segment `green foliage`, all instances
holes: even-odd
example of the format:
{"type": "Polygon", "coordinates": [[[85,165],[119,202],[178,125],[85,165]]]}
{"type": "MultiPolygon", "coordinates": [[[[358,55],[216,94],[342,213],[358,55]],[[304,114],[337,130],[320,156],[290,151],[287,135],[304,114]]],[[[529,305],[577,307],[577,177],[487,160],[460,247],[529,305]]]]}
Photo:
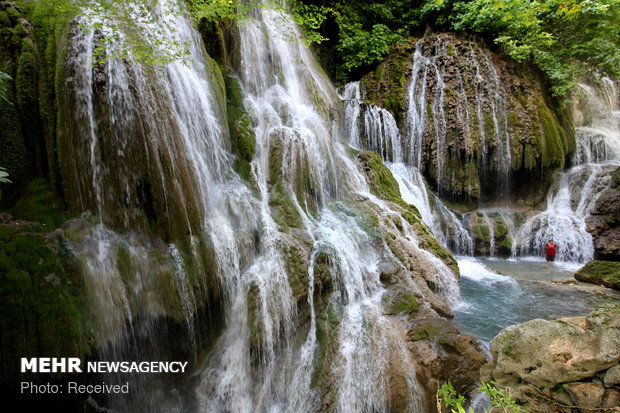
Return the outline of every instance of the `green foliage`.
{"type": "Polygon", "coordinates": [[[403,38],[399,35],[391,32],[389,28],[383,24],[374,24],[370,30],[364,30],[362,25],[358,22],[351,22],[341,23],[340,42],[336,48],[342,55],[343,62],[342,66],[345,71],[349,72],[353,69],[362,66],[371,64],[379,61],[390,51],[390,46],[403,38]]]}
{"type": "MultiPolygon", "coordinates": [[[[466,411],[464,407],[466,400],[464,396],[457,393],[449,381],[439,388],[437,394],[437,407],[440,412],[443,406],[450,408],[452,413],[473,413],[473,410],[470,406],[466,411]]],[[[494,380],[481,385],[477,390],[486,394],[490,398],[492,407],[502,407],[506,410],[510,410],[516,413],[522,412],[522,410],[516,403],[512,396],[508,391],[497,388],[494,380]]]]}
{"type": "MultiPolygon", "coordinates": [[[[8,178],[9,174],[6,170],[5,168],[0,167],[0,183],[11,183],[13,182],[9,179],[8,178]]],[[[1,200],[2,193],[0,188],[0,198],[1,200]]]]}
{"type": "Polygon", "coordinates": [[[502,47],[508,55],[518,61],[528,60],[534,62],[548,77],[552,83],[551,92],[556,96],[563,96],[574,86],[578,75],[596,72],[614,77],[620,75],[620,55],[618,51],[620,44],[620,2],[616,0],[554,0],[534,1],[508,0],[474,0],[469,2],[456,2],[453,7],[453,14],[451,18],[452,28],[458,30],[469,30],[493,36],[496,43],[502,47]]]}
{"type": "Polygon", "coordinates": [[[450,381],[446,382],[448,383],[443,383],[439,389],[437,395],[437,397],[441,399],[446,407],[451,408],[456,408],[463,405],[466,401],[465,397],[461,394],[457,394],[450,381]]]}
{"type": "MultiPolygon", "coordinates": [[[[430,0],[417,1],[397,0],[380,0],[356,4],[342,0],[330,3],[329,9],[324,7],[313,15],[320,15],[320,19],[307,19],[315,24],[307,26],[308,31],[318,30],[335,66],[334,72],[339,81],[345,81],[351,72],[381,60],[393,45],[411,36],[418,36],[428,24],[438,29],[476,32],[492,38],[509,56],[518,61],[529,61],[535,63],[549,78],[553,95],[562,96],[572,89],[578,77],[586,73],[597,73],[617,77],[620,73],[620,0],[551,0],[533,1],[511,0],[430,0]],[[326,22],[338,27],[335,32],[326,22]]],[[[311,0],[297,0],[303,3],[311,3],[311,0]]]]}
{"type": "Polygon", "coordinates": [[[9,174],[7,173],[5,168],[0,167],[0,183],[11,183],[10,179],[8,179],[9,174]]]}
{"type": "Polygon", "coordinates": [[[11,76],[4,72],[0,71],[0,100],[4,101],[5,104],[12,105],[12,104],[9,98],[9,94],[10,90],[9,87],[10,83],[12,80],[11,76]]]}
{"type": "Polygon", "coordinates": [[[521,408],[517,405],[511,394],[505,390],[497,389],[495,381],[491,381],[487,383],[483,383],[478,389],[486,394],[490,398],[492,406],[502,407],[506,407],[510,409],[514,412],[521,412],[521,408]]]}

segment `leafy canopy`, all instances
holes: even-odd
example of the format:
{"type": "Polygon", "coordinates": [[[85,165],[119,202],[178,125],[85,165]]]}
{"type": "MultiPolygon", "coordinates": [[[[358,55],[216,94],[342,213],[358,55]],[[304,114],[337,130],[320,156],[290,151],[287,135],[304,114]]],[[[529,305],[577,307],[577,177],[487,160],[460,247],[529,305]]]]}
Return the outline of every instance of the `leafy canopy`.
{"type": "MultiPolygon", "coordinates": [[[[337,64],[336,73],[345,73],[341,80],[345,80],[350,72],[381,60],[394,44],[407,37],[419,36],[428,25],[437,29],[475,32],[491,39],[508,55],[515,60],[532,62],[546,74],[551,83],[551,92],[557,96],[565,95],[575,84],[577,78],[585,74],[594,73],[615,77],[620,76],[620,0],[395,0],[381,0],[364,3],[339,0],[322,9],[322,13],[334,22],[338,29],[326,35],[325,25],[319,30],[328,41],[326,46],[334,49],[333,61],[337,64]]],[[[309,26],[305,26],[308,31],[316,30],[309,26]]],[[[313,0],[295,0],[309,2],[313,0]]]]}
{"type": "Polygon", "coordinates": [[[190,47],[176,31],[173,21],[185,8],[195,20],[229,20],[241,24],[247,19],[251,19],[256,8],[265,7],[289,12],[305,34],[301,40],[305,45],[316,44],[317,51],[338,81],[345,82],[354,74],[367,70],[386,56],[394,45],[407,38],[420,35],[429,26],[437,29],[475,32],[493,40],[507,55],[518,61],[529,61],[538,66],[550,80],[552,94],[559,96],[566,95],[579,77],[593,72],[613,77],[620,77],[620,0],[380,0],[365,2],[345,0],[290,0],[286,2],[273,0],[38,0],[37,7],[47,7],[59,14],[83,16],[80,21],[84,30],[96,30],[103,35],[95,52],[95,64],[113,58],[133,58],[149,65],[166,64],[187,58],[190,47]]]}

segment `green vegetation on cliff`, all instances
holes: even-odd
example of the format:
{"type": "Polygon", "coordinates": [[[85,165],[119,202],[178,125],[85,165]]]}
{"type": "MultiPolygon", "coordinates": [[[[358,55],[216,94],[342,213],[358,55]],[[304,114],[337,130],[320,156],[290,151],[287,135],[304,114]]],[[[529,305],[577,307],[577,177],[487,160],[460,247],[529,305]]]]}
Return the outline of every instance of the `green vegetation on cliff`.
{"type": "MultiPolygon", "coordinates": [[[[407,203],[402,199],[398,185],[391,172],[383,163],[379,154],[371,151],[363,151],[359,153],[357,158],[361,165],[361,167],[366,176],[371,192],[378,197],[391,202],[397,205],[401,208],[400,213],[405,220],[416,229],[420,240],[420,247],[424,248],[432,252],[436,256],[442,260],[457,274],[459,274],[458,264],[454,258],[446,248],[434,237],[430,231],[422,221],[420,213],[415,206],[407,203]]],[[[389,237],[387,240],[389,246],[389,237]]]]}
{"type": "Polygon", "coordinates": [[[243,94],[238,79],[229,75],[225,77],[227,105],[227,114],[231,143],[232,152],[237,156],[235,167],[236,171],[246,180],[250,180],[250,164],[253,158],[255,149],[255,134],[251,120],[243,103],[243,94]]]}
{"type": "Polygon", "coordinates": [[[89,352],[93,341],[88,319],[83,306],[84,295],[82,281],[78,273],[74,256],[67,250],[66,241],[61,232],[51,230],[62,221],[62,204],[51,191],[48,184],[42,180],[36,180],[27,186],[24,196],[18,201],[15,211],[20,217],[29,219],[29,221],[16,220],[0,221],[0,295],[2,302],[0,309],[0,327],[4,333],[0,337],[0,377],[2,382],[15,382],[19,375],[16,357],[32,357],[56,355],[81,357],[89,352]]]}

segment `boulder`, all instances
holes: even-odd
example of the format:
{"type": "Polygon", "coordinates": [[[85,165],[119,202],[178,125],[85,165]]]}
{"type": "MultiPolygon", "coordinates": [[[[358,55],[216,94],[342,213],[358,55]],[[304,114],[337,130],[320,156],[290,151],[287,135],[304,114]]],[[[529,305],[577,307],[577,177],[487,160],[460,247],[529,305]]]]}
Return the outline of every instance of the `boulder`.
{"type": "Polygon", "coordinates": [[[603,408],[617,408],[620,404],[620,391],[614,390],[607,390],[604,395],[603,398],[603,408]]]}
{"type": "Polygon", "coordinates": [[[620,290],[620,262],[592,260],[574,274],[575,279],[585,282],[601,285],[618,290],[620,290]]]}
{"type": "MultiPolygon", "coordinates": [[[[538,319],[503,329],[493,340],[490,345],[492,361],[481,368],[481,381],[494,380],[499,387],[512,387],[517,401],[533,409],[536,402],[554,400],[564,405],[568,404],[566,394],[558,390],[563,388],[570,397],[574,405],[584,409],[601,408],[604,402],[613,401],[616,394],[606,395],[611,383],[615,382],[620,360],[620,313],[617,306],[607,305],[596,310],[587,317],[555,320],[551,321],[538,319]],[[596,374],[604,379],[595,379],[596,374]]],[[[543,411],[537,406],[535,411],[543,411]]]]}
{"type": "Polygon", "coordinates": [[[610,387],[616,385],[620,385],[620,364],[609,369],[604,376],[603,381],[606,387],[610,387]]]}
{"type": "Polygon", "coordinates": [[[584,408],[579,410],[584,413],[602,406],[603,398],[605,392],[605,388],[599,384],[591,383],[568,383],[563,386],[566,391],[570,396],[575,406],[583,407],[584,408]]]}

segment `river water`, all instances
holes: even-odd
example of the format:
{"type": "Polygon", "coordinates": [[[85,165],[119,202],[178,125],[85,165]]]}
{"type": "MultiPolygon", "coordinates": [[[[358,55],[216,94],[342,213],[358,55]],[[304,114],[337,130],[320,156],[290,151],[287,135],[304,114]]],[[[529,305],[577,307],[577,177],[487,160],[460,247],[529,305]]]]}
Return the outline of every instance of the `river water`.
{"type": "Polygon", "coordinates": [[[562,317],[583,316],[610,297],[620,300],[620,293],[607,290],[594,289],[589,293],[563,283],[552,283],[548,281],[570,279],[581,264],[563,262],[547,263],[542,257],[525,257],[518,259],[507,259],[479,258],[467,256],[457,257],[461,275],[461,302],[454,308],[455,320],[465,334],[470,334],[479,340],[488,348],[490,341],[505,327],[538,318],[553,319],[562,317]]]}

